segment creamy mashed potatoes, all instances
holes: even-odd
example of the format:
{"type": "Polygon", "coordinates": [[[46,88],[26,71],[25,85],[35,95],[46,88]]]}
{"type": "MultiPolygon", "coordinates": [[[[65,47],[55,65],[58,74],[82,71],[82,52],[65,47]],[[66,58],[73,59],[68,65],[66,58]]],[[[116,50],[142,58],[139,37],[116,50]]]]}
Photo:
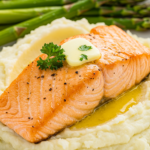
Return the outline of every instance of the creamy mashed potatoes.
{"type": "MultiPolygon", "coordinates": [[[[38,144],[33,144],[26,141],[15,133],[15,132],[0,123],[0,150],[98,150],[96,149],[105,150],[146,150],[150,149],[150,86],[150,82],[149,80],[144,83],[143,84],[145,92],[144,98],[145,100],[132,107],[124,114],[119,116],[105,124],[94,127],[87,129],[66,129],[62,132],[56,136],[46,141],[44,141],[38,144]]],[[[10,47],[5,47],[0,54],[0,94],[4,91],[7,86],[14,80],[23,69],[25,67],[40,54],[40,49],[44,43],[53,42],[57,44],[62,40],[70,36],[88,33],[90,29],[98,25],[104,25],[100,23],[95,25],[90,24],[84,19],[76,22],[72,21],[63,18],[54,21],[50,24],[40,27],[33,31],[28,35],[25,36],[25,38],[19,40],[14,46],[10,47]]],[[[146,46],[150,47],[150,39],[138,38],[136,35],[132,36],[146,46]]],[[[133,35],[129,33],[131,36],[133,35]]]]}

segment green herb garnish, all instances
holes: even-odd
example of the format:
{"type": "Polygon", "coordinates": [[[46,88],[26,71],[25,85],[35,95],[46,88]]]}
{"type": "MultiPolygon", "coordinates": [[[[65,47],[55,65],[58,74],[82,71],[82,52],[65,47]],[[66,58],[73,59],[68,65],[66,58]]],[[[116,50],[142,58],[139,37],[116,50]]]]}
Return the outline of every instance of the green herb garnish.
{"type": "Polygon", "coordinates": [[[49,68],[49,69],[54,70],[52,69],[57,70],[59,68],[63,67],[63,62],[65,59],[65,55],[63,54],[64,50],[64,49],[61,48],[61,46],[56,45],[52,43],[48,43],[50,44],[44,44],[44,45],[41,50],[41,52],[48,55],[48,57],[44,60],[40,57],[38,61],[37,62],[37,66],[39,66],[39,69],[44,70],[45,68],[45,70],[49,68]],[[51,57],[53,58],[50,58],[51,57]]]}
{"type": "Polygon", "coordinates": [[[80,51],[86,51],[92,49],[92,46],[82,45],[78,48],[80,51]]]}
{"type": "Polygon", "coordinates": [[[80,59],[80,61],[83,61],[83,59],[88,60],[88,56],[84,54],[81,54],[80,59]]]}

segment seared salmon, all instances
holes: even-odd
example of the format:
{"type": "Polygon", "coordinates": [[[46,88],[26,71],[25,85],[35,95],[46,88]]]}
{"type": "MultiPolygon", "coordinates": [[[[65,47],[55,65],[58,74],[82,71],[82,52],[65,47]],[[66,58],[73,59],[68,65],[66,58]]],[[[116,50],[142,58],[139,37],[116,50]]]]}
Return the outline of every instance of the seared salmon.
{"type": "Polygon", "coordinates": [[[149,49],[142,45],[116,26],[99,26],[91,30],[90,34],[79,35],[66,39],[59,44],[61,45],[69,40],[80,37],[86,39],[98,48],[102,56],[99,60],[76,67],[70,67],[65,62],[63,67],[57,70],[40,70],[37,66],[37,61],[41,56],[44,60],[47,56],[43,54],[37,58],[23,70],[23,71],[11,84],[0,97],[0,121],[25,139],[30,142],[39,142],[57,133],[66,127],[72,125],[92,112],[102,101],[102,97],[113,98],[117,96],[121,93],[129,89],[133,86],[141,81],[150,71],[150,49],[149,49]]]}

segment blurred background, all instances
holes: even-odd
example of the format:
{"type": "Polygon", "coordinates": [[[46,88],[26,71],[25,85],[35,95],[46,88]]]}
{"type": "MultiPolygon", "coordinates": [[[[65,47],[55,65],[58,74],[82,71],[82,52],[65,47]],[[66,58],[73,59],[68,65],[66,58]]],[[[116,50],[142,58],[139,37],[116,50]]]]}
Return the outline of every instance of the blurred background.
{"type": "Polygon", "coordinates": [[[52,22],[54,20],[63,17],[65,17],[72,20],[76,20],[80,19],[85,18],[91,23],[103,22],[108,25],[116,25],[125,30],[129,30],[134,33],[141,37],[150,37],[150,0],[94,0],[96,1],[90,0],[0,0],[0,49],[5,45],[12,45],[18,38],[22,37],[27,34],[32,30],[42,25],[45,25],[52,22]]]}

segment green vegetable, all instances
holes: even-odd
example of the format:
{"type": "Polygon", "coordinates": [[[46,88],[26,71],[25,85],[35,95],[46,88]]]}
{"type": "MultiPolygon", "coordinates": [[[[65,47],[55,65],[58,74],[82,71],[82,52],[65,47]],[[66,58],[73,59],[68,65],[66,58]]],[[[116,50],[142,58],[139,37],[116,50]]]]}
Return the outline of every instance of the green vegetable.
{"type": "MultiPolygon", "coordinates": [[[[22,37],[27,34],[31,32],[30,31],[42,25],[45,25],[52,22],[54,20],[63,17],[70,19],[77,16],[82,14],[82,13],[91,9],[95,7],[98,7],[102,5],[102,4],[106,4],[109,1],[110,2],[119,1],[117,0],[80,0],[70,5],[63,6],[55,10],[49,12],[43,15],[29,20],[18,24],[10,27],[1,31],[0,32],[0,46],[7,43],[14,41],[19,38],[22,37]]],[[[96,20],[90,20],[92,19],[88,18],[91,22],[100,22],[100,19],[94,17],[92,18],[96,20]]],[[[143,25],[146,26],[150,24],[146,24],[148,23],[142,20],[139,21],[143,24],[141,29],[143,29],[143,25]]],[[[17,2],[22,2],[27,0],[22,0],[24,1],[19,1],[17,2]]],[[[129,23],[133,22],[130,20],[129,19],[129,23]]],[[[44,1],[42,1],[40,0],[40,1],[44,3],[44,1]]],[[[3,6],[1,5],[0,5],[1,8],[3,6]]],[[[130,0],[128,1],[132,1],[134,0],[130,0]]],[[[114,22],[113,20],[112,18],[112,22],[114,22]]],[[[128,25],[130,28],[130,24],[128,25]]],[[[55,2],[55,0],[52,1],[55,2]]],[[[105,21],[107,20],[105,19],[104,19],[105,21]]],[[[140,20],[138,19],[137,19],[138,21],[140,20]]],[[[134,19],[132,20],[135,21],[134,19]]],[[[119,2],[121,2],[120,0],[119,2]]],[[[22,13],[21,15],[23,15],[22,13]]],[[[137,22],[136,23],[137,25],[137,22]]],[[[145,30],[145,27],[144,28],[145,30]]]]}
{"type": "Polygon", "coordinates": [[[78,60],[83,61],[83,59],[88,60],[88,56],[84,54],[81,54],[80,59],[78,60]]]}
{"type": "Polygon", "coordinates": [[[61,7],[59,6],[54,6],[56,7],[52,6],[54,7],[42,7],[34,8],[18,9],[12,9],[4,10],[0,10],[0,24],[12,24],[21,22],[26,20],[31,19],[35,17],[40,16],[44,14],[53,10],[55,10],[61,7]]]}
{"type": "MultiPolygon", "coordinates": [[[[7,9],[24,8],[38,7],[49,6],[58,6],[62,5],[61,6],[66,4],[75,2],[79,1],[83,1],[81,0],[0,0],[0,9],[7,9]]],[[[105,0],[101,3],[104,3],[112,5],[121,5],[134,4],[135,6],[135,3],[145,1],[143,0],[105,0]]]]}
{"type": "Polygon", "coordinates": [[[82,45],[78,48],[80,51],[86,51],[92,49],[92,46],[82,45]]]}
{"type": "Polygon", "coordinates": [[[144,4],[142,5],[136,5],[132,7],[133,6],[127,6],[123,7],[119,6],[101,6],[101,7],[97,9],[93,9],[84,13],[83,15],[86,16],[107,16],[111,17],[109,16],[113,17],[111,16],[116,17],[129,16],[129,18],[132,14],[132,17],[137,17],[150,16],[150,4],[144,4]]]}
{"type": "MultiPolygon", "coordinates": [[[[103,17],[94,17],[96,16],[90,17],[84,16],[89,22],[90,23],[94,23],[103,22],[107,25],[115,25],[121,28],[126,29],[134,29],[138,31],[142,31],[150,29],[150,17],[148,18],[119,18],[103,17]]],[[[73,19],[76,20],[83,18],[83,15],[82,17],[77,17],[73,19]]]]}
{"type": "Polygon", "coordinates": [[[111,5],[115,6],[119,5],[117,6],[124,5],[128,5],[126,4],[134,5],[139,2],[142,2],[146,0],[110,0],[112,1],[108,1],[107,4],[107,5],[111,5]]]}
{"type": "Polygon", "coordinates": [[[36,7],[51,6],[58,6],[67,4],[72,3],[78,1],[76,0],[17,0],[15,1],[0,1],[0,9],[11,9],[20,8],[18,9],[23,8],[29,8],[36,7]]]}
{"type": "MultiPolygon", "coordinates": [[[[101,6],[100,8],[96,9],[97,8],[88,11],[83,14],[83,16],[95,16],[99,15],[104,16],[115,16],[113,17],[127,16],[138,17],[149,16],[150,14],[150,4],[144,4],[142,5],[136,5],[132,7],[130,6],[123,7],[119,6],[101,6]]],[[[35,17],[40,16],[46,13],[57,9],[62,7],[60,6],[52,6],[50,7],[44,7],[32,8],[20,9],[16,9],[0,10],[0,24],[11,24],[18,23],[22,21],[24,21],[35,17]]]]}
{"type": "Polygon", "coordinates": [[[37,62],[37,66],[40,66],[39,69],[44,70],[49,69],[54,70],[52,69],[57,70],[59,68],[63,67],[63,62],[65,59],[65,55],[63,54],[64,50],[64,49],[61,48],[61,46],[56,45],[52,43],[48,43],[50,44],[44,44],[44,45],[41,50],[42,53],[47,54],[47,58],[44,60],[40,57],[38,61],[37,62]],[[51,57],[53,56],[53,58],[49,58],[51,57]]]}
{"type": "Polygon", "coordinates": [[[19,38],[22,37],[27,34],[30,33],[31,30],[33,30],[38,27],[42,25],[45,25],[52,22],[54,20],[62,17],[71,18],[75,17],[75,16],[79,15],[88,10],[95,7],[96,5],[97,7],[100,6],[103,2],[104,4],[105,0],[95,0],[97,1],[89,0],[82,0],[80,1],[70,5],[64,6],[58,9],[52,11],[43,15],[32,19],[21,23],[11,27],[4,30],[0,31],[0,45],[2,45],[8,43],[12,41],[14,41],[19,38]]]}
{"type": "MultiPolygon", "coordinates": [[[[101,6],[100,8],[96,9],[96,8],[86,12],[82,15],[91,16],[98,16],[96,15],[107,16],[127,16],[138,17],[149,16],[150,14],[150,4],[144,4],[142,5],[136,5],[132,7],[130,6],[120,7],[122,6],[101,6]]],[[[63,6],[52,6],[48,7],[44,7],[30,8],[20,9],[16,9],[0,10],[0,24],[10,24],[19,23],[19,22],[27,20],[35,17],[40,16],[44,14],[53,10],[55,10],[62,7],[63,6]]]]}

